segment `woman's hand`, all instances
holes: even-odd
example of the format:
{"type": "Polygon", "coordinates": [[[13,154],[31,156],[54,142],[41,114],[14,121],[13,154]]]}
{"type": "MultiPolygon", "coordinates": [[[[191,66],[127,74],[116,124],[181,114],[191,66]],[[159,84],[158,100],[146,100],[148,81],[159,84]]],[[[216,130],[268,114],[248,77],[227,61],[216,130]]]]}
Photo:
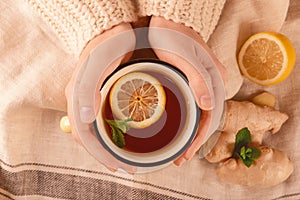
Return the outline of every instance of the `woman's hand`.
{"type": "MultiPolygon", "coordinates": [[[[88,127],[94,121],[99,109],[100,101],[100,87],[107,76],[113,72],[121,63],[129,59],[130,53],[134,50],[135,44],[135,37],[130,24],[126,23],[122,23],[104,32],[90,41],[83,51],[71,79],[66,88],[66,94],[68,105],[68,115],[73,135],[76,141],[82,144],[79,132],[89,135],[92,135],[91,131],[88,127]],[[93,62],[90,55],[97,46],[97,57],[96,55],[97,62],[93,62]],[[119,55],[115,52],[120,50],[120,54],[122,51],[126,54],[121,54],[110,60],[106,60],[113,54],[119,55]],[[87,62],[90,62],[93,67],[84,68],[87,62]],[[117,45],[122,46],[117,50],[115,49],[117,45]],[[110,65],[105,65],[104,59],[110,65]],[[119,41],[122,44],[113,44],[119,41]],[[79,130],[83,128],[83,132],[79,130]]],[[[102,145],[98,145],[99,155],[97,155],[97,159],[109,169],[114,171],[120,168],[130,173],[135,173],[135,167],[127,165],[119,161],[106,151],[102,145]]]]}
{"type": "Polygon", "coordinates": [[[180,165],[187,160],[191,159],[204,142],[205,138],[209,131],[215,129],[218,125],[218,120],[213,119],[215,115],[220,115],[223,111],[223,106],[218,105],[223,103],[225,96],[224,85],[225,81],[226,71],[222,64],[217,59],[210,49],[202,39],[200,35],[190,28],[184,25],[173,22],[160,17],[156,17],[152,16],[150,23],[149,36],[149,41],[154,51],[160,60],[166,61],[181,70],[188,77],[189,84],[198,105],[202,111],[198,132],[194,140],[190,146],[178,159],[173,162],[177,165],[180,165]]]}

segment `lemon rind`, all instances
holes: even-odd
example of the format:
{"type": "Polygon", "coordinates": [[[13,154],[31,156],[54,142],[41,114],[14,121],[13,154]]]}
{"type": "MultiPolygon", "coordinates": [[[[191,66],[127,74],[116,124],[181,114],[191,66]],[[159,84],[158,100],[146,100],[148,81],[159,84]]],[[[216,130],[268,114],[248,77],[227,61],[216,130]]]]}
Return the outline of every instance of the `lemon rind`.
{"type": "Polygon", "coordinates": [[[128,118],[128,116],[126,116],[118,109],[116,109],[112,101],[116,98],[114,90],[119,89],[120,89],[121,85],[125,83],[127,81],[134,78],[138,78],[143,76],[148,78],[146,80],[156,87],[158,91],[158,101],[160,102],[159,106],[155,109],[154,115],[150,118],[142,121],[140,122],[133,121],[127,122],[128,125],[133,128],[140,129],[145,128],[157,122],[162,115],[165,109],[166,99],[166,95],[163,87],[159,81],[158,79],[153,76],[143,72],[132,72],[123,76],[119,79],[116,82],[112,87],[109,99],[110,104],[113,114],[119,119],[123,120],[128,118]],[[125,78],[123,77],[127,77],[127,79],[125,78]]]}
{"type": "Polygon", "coordinates": [[[238,63],[240,67],[240,69],[244,75],[245,77],[254,82],[265,86],[270,85],[281,82],[282,81],[286,79],[290,74],[292,70],[293,66],[295,62],[295,51],[291,43],[286,36],[283,35],[278,33],[268,32],[263,32],[251,36],[243,45],[239,53],[238,59],[238,63]],[[283,58],[284,58],[282,66],[284,66],[280,71],[277,76],[271,79],[265,80],[264,81],[257,79],[253,76],[249,75],[243,64],[242,60],[246,50],[253,41],[263,38],[265,38],[275,42],[279,47],[281,51],[283,54],[283,58]],[[289,56],[288,57],[288,52],[293,55],[289,56]]]}

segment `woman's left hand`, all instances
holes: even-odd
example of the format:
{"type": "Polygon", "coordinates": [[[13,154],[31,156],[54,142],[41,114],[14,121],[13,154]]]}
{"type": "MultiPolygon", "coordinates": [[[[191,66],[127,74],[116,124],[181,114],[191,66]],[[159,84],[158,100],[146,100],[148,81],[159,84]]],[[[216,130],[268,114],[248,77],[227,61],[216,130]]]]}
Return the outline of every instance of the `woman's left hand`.
{"type": "MultiPolygon", "coordinates": [[[[198,132],[194,140],[187,150],[178,158],[173,162],[177,165],[180,165],[187,160],[191,159],[204,142],[204,140],[213,123],[219,123],[213,120],[214,109],[219,109],[221,106],[215,106],[216,103],[222,102],[222,99],[217,98],[225,98],[225,90],[220,92],[216,87],[224,87],[226,74],[226,70],[222,64],[218,60],[211,50],[203,40],[199,34],[187,26],[170,21],[160,17],[153,17],[151,19],[149,29],[149,41],[154,51],[159,59],[169,63],[181,70],[187,77],[190,87],[194,95],[195,100],[202,111],[198,132]]],[[[223,110],[219,111],[216,112],[223,112],[223,110]]]]}

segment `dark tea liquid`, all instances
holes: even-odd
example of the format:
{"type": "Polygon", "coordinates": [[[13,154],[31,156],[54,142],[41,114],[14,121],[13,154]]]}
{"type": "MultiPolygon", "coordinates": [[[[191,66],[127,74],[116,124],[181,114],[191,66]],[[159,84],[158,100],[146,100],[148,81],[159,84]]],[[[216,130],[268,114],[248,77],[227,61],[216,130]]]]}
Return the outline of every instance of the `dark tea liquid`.
{"type": "MultiPolygon", "coordinates": [[[[125,150],[138,153],[146,153],[155,151],[160,149],[168,145],[171,141],[175,139],[182,130],[185,123],[187,113],[186,112],[186,107],[184,98],[182,94],[174,82],[166,77],[158,73],[148,72],[142,71],[151,75],[158,79],[164,88],[166,96],[166,100],[165,111],[158,121],[148,127],[142,129],[138,129],[130,128],[128,132],[124,136],[126,144],[123,148],[125,150]]],[[[103,117],[107,119],[116,119],[113,114],[109,102],[109,95],[107,95],[105,105],[103,111],[103,117]]],[[[107,123],[105,123],[107,132],[110,133],[109,137],[112,137],[111,129],[107,123]]]]}

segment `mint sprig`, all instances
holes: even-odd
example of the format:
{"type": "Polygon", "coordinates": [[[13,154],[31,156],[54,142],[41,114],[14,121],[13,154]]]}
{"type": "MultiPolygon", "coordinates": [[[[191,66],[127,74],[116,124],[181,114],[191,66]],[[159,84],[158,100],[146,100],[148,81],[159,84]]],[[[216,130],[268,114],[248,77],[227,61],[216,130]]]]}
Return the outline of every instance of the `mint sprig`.
{"type": "Polygon", "coordinates": [[[124,135],[130,128],[127,123],[128,122],[133,120],[130,118],[127,119],[123,120],[112,120],[106,119],[104,120],[108,123],[112,130],[112,140],[118,147],[123,148],[126,144],[124,137],[124,135]]]}
{"type": "Polygon", "coordinates": [[[233,157],[241,159],[246,166],[249,167],[253,164],[254,160],[258,158],[261,154],[260,150],[255,147],[249,146],[249,144],[251,141],[252,140],[250,132],[247,127],[243,128],[244,129],[239,130],[236,136],[233,157]]]}

